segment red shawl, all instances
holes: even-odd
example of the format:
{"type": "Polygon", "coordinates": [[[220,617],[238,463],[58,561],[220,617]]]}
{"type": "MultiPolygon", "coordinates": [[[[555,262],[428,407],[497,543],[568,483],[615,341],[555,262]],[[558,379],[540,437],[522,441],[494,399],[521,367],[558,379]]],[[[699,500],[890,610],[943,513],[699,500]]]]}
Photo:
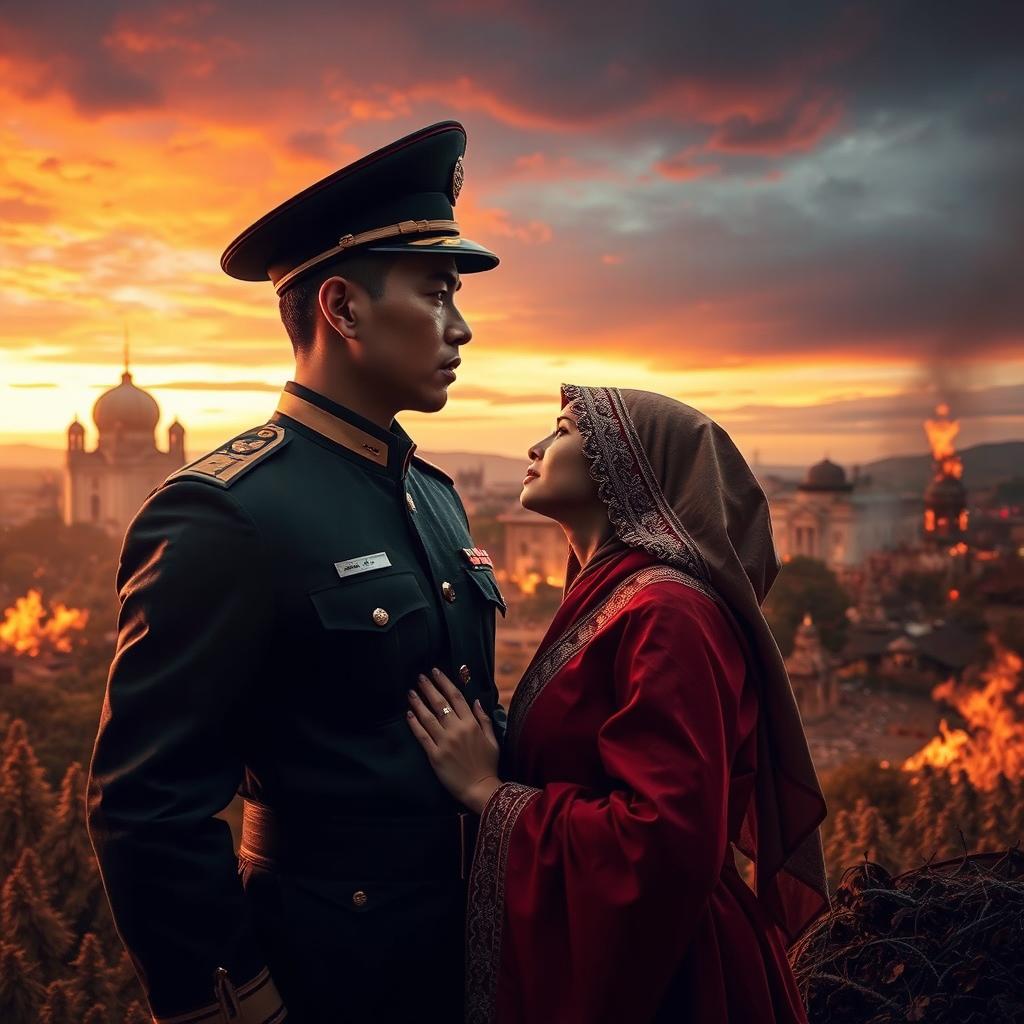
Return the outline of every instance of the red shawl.
{"type": "Polygon", "coordinates": [[[502,775],[517,781],[502,784],[483,811],[470,884],[467,924],[467,1021],[471,1024],[614,1024],[668,1021],[802,1024],[807,1021],[786,960],[784,936],[737,872],[730,843],[737,840],[756,780],[758,700],[732,620],[702,583],[635,550],[606,561],[568,594],[511,704],[502,775]]]}

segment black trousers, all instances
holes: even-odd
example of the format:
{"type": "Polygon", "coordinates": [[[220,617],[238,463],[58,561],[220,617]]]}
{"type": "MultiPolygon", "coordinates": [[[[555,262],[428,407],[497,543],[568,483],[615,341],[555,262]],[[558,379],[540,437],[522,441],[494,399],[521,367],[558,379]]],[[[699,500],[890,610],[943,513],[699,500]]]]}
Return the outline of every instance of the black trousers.
{"type": "Polygon", "coordinates": [[[260,866],[242,857],[239,862],[240,877],[254,913],[256,929],[273,979],[288,1010],[287,1024],[459,1024],[463,1017],[465,883],[456,877],[446,881],[409,879],[378,882],[301,874],[260,866]]]}

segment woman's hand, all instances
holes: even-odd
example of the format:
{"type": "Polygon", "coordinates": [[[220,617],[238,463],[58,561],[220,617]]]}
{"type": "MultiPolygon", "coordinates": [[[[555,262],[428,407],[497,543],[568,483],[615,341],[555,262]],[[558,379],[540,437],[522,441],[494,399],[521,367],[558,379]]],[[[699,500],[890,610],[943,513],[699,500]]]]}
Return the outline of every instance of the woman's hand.
{"type": "Polygon", "coordinates": [[[436,667],[432,671],[434,682],[420,674],[419,683],[422,696],[411,690],[408,694],[411,707],[408,713],[408,722],[414,734],[423,747],[439,779],[452,795],[472,811],[479,814],[490,797],[500,784],[497,774],[499,748],[490,719],[477,699],[471,709],[459,689],[436,667]]]}

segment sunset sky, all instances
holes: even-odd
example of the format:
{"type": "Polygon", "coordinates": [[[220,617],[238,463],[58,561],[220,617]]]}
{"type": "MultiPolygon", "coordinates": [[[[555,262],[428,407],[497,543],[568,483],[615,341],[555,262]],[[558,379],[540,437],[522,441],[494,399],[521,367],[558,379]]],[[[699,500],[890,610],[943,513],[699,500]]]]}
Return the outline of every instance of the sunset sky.
{"type": "Polygon", "coordinates": [[[498,271],[466,278],[459,304],[475,333],[447,408],[435,417],[405,415],[402,422],[424,449],[519,453],[553,421],[561,380],[662,390],[717,416],[751,458],[792,464],[829,456],[848,463],[925,448],[920,421],[939,396],[963,419],[963,444],[1024,437],[1024,78],[1020,5],[983,2],[594,3],[485,0],[362,4],[97,0],[41,3],[0,5],[0,442],[58,446],[74,413],[91,429],[91,404],[119,378],[125,328],[130,334],[134,380],[156,395],[166,423],[179,416],[194,454],[269,416],[292,362],[272,286],[233,281],[218,269],[220,251],[242,228],[288,196],[365,152],[428,123],[455,117],[467,127],[466,182],[455,213],[464,233],[502,256],[498,271]]]}

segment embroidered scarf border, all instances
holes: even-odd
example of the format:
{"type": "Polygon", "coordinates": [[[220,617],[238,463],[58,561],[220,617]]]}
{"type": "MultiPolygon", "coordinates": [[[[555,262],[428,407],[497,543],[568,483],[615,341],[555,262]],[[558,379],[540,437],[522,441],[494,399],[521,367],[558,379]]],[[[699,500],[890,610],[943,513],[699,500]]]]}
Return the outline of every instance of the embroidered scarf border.
{"type": "Polygon", "coordinates": [[[671,566],[655,565],[638,570],[620,583],[605,600],[565,631],[528,669],[515,691],[509,707],[505,742],[511,749],[517,743],[524,722],[535,701],[551,678],[596,636],[599,631],[625,607],[641,589],[653,583],[669,580],[679,582],[696,590],[713,600],[718,601],[717,595],[703,582],[684,572],[671,566]]]}
{"type": "Polygon", "coordinates": [[[494,1019],[504,913],[505,875],[508,850],[515,824],[522,810],[539,795],[540,790],[516,783],[505,783],[498,788],[481,815],[476,850],[469,885],[466,924],[466,1017],[466,1024],[488,1024],[494,1019]]]}
{"type": "MultiPolygon", "coordinates": [[[[505,878],[508,850],[517,819],[523,810],[542,791],[519,783],[504,783],[494,794],[481,815],[475,854],[468,887],[466,930],[466,1024],[489,1024],[494,1019],[497,980],[499,974],[505,899],[505,878]]],[[[678,582],[717,600],[715,594],[701,582],[671,566],[653,565],[636,571],[616,586],[610,595],[580,621],[569,628],[527,672],[516,691],[510,706],[506,743],[514,743],[520,732],[523,720],[548,682],[618,614],[645,586],[664,581],[678,582]]]]}
{"type": "Polygon", "coordinates": [[[572,407],[583,442],[583,451],[590,464],[590,474],[598,484],[599,495],[608,508],[609,518],[621,540],[629,546],[642,549],[706,584],[710,582],[710,574],[703,556],[665,497],[619,390],[615,388],[562,385],[563,401],[572,407]]]}

